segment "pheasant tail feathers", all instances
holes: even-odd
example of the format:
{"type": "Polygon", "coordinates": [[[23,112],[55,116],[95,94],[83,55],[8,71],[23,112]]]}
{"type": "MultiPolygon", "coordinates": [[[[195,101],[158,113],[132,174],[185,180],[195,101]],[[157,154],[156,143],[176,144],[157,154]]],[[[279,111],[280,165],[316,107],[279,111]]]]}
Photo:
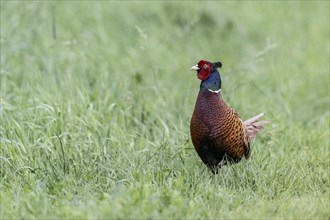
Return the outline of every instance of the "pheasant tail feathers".
{"type": "Polygon", "coordinates": [[[248,142],[251,142],[249,141],[253,140],[257,133],[263,129],[265,125],[272,123],[270,122],[265,120],[261,120],[261,117],[265,114],[263,113],[260,114],[251,118],[247,120],[243,123],[246,130],[246,133],[248,142]]]}

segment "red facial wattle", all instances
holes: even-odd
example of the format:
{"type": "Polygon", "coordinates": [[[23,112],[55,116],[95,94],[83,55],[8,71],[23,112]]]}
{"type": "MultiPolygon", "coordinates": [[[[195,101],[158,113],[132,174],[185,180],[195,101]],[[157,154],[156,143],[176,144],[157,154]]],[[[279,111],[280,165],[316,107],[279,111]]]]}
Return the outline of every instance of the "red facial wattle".
{"type": "Polygon", "coordinates": [[[200,69],[199,73],[197,75],[198,79],[203,80],[205,80],[209,77],[210,73],[210,69],[200,69]]]}
{"type": "Polygon", "coordinates": [[[211,70],[214,65],[214,64],[211,63],[203,60],[201,60],[200,62],[199,60],[197,67],[198,65],[199,70],[197,75],[198,79],[202,80],[206,80],[210,75],[211,70]]]}

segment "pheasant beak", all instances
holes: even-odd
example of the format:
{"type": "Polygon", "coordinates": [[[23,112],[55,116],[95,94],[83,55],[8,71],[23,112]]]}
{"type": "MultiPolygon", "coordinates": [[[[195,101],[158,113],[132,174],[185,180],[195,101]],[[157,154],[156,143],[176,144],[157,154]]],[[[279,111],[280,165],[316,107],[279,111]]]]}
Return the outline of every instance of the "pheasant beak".
{"type": "Polygon", "coordinates": [[[199,65],[195,65],[196,66],[193,66],[189,69],[193,70],[197,70],[196,71],[200,69],[198,66],[199,65]]]}

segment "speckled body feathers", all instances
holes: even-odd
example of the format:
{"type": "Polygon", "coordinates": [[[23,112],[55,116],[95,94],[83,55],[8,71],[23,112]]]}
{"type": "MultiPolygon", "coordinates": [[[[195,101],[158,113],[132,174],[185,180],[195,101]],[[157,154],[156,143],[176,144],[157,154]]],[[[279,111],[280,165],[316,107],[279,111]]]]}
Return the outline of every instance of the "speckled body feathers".
{"type": "Polygon", "coordinates": [[[205,89],[202,89],[199,94],[196,103],[194,112],[191,121],[190,128],[192,140],[196,150],[204,163],[211,168],[215,168],[219,165],[221,161],[226,162],[229,160],[235,162],[239,162],[244,155],[248,158],[250,154],[250,148],[249,144],[246,144],[244,127],[242,121],[234,110],[228,107],[224,101],[219,96],[219,94],[213,93],[205,89]]]}

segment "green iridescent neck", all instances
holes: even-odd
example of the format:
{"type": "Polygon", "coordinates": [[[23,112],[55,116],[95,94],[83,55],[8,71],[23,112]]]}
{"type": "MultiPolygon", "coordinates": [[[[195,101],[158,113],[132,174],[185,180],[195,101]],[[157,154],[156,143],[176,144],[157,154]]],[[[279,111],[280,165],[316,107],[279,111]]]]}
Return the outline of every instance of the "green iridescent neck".
{"type": "Polygon", "coordinates": [[[200,89],[207,89],[211,91],[212,92],[219,93],[221,90],[221,81],[220,74],[217,69],[214,69],[214,70],[207,79],[202,81],[200,85],[200,89]]]}

